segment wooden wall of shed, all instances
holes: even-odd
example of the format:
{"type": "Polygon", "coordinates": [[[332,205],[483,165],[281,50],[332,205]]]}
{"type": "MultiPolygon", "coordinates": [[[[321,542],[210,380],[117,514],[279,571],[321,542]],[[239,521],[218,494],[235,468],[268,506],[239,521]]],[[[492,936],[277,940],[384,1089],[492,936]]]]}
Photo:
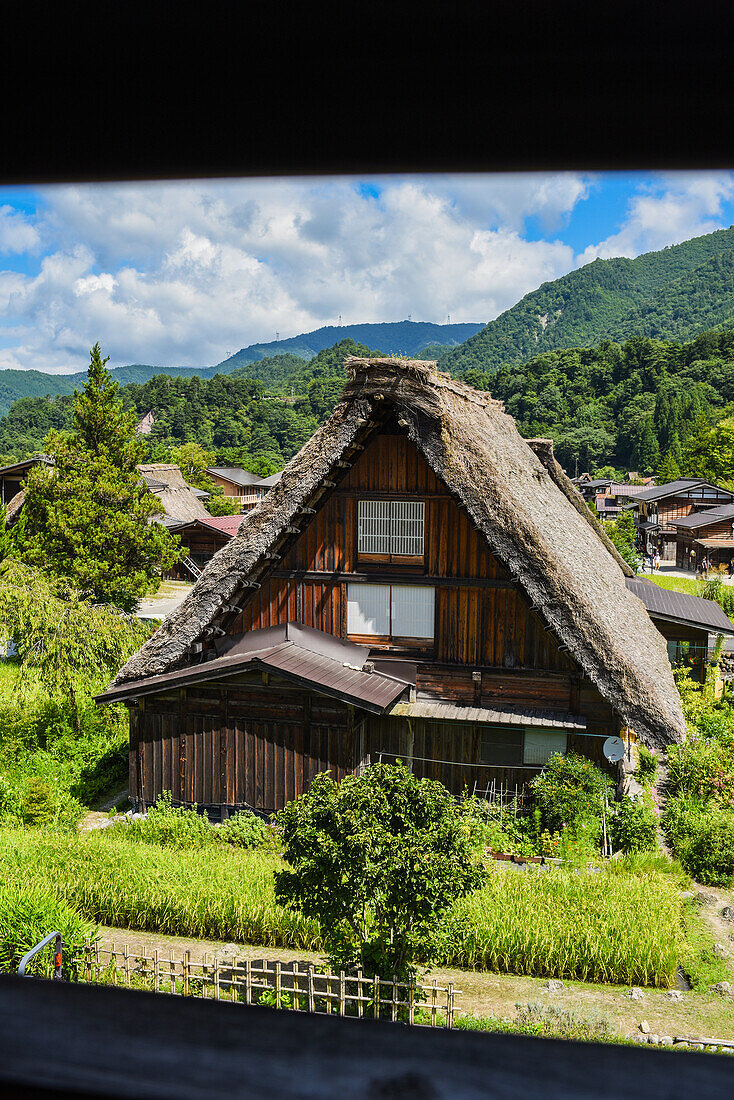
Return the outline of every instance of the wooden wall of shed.
{"type": "MultiPolygon", "coordinates": [[[[409,584],[429,576],[436,589],[435,640],[416,656],[445,668],[451,679],[450,666],[477,669],[535,669],[569,675],[578,671],[573,660],[559,649],[557,643],[504,568],[491,553],[466,513],[461,509],[410,442],[403,436],[381,435],[373,439],[340,484],[258,591],[248,598],[243,614],[231,624],[233,633],[271,626],[289,619],[344,638],[347,631],[347,584],[351,575],[397,574],[409,584]],[[402,495],[426,500],[425,560],[419,567],[366,564],[357,557],[357,501],[363,496],[394,498],[402,495]]],[[[540,680],[531,693],[541,702],[550,690],[549,703],[558,693],[550,680],[540,680]]],[[[432,675],[428,669],[422,689],[428,691],[441,675],[437,666],[432,675]]]]}
{"type": "Polygon", "coordinates": [[[338,780],[356,768],[352,712],[344,703],[311,694],[285,682],[244,682],[218,686],[190,686],[174,693],[147,697],[131,708],[130,789],[134,803],[147,807],[165,790],[171,791],[174,802],[208,808],[248,806],[270,812],[306,791],[315,775],[327,770],[338,780]]]}
{"type": "MultiPolygon", "coordinates": [[[[382,753],[383,762],[393,763],[398,756],[419,778],[427,778],[441,782],[457,797],[466,789],[471,794],[475,788],[483,790],[492,785],[520,791],[541,771],[540,767],[519,767],[487,766],[481,762],[481,726],[473,723],[439,723],[418,719],[372,717],[367,720],[364,749],[371,762],[377,761],[382,753]]],[[[604,759],[602,748],[603,738],[569,734],[566,750],[585,756],[612,774],[613,770],[604,759]]]]}

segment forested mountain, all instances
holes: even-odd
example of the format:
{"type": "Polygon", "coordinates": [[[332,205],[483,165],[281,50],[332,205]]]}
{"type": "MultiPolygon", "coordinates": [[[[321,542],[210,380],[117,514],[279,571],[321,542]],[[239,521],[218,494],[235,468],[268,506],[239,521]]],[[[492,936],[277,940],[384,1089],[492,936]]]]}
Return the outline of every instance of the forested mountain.
{"type": "MultiPolygon", "coordinates": [[[[246,377],[241,370],[208,378],[159,375],[142,383],[131,383],[119,389],[123,403],[140,417],[152,410],[156,419],[148,440],[150,461],[168,461],[171,447],[192,441],[215,453],[218,463],[239,465],[265,476],[283,467],[332,410],[345,381],[344,361],[348,355],[381,354],[351,340],[346,340],[317,354],[308,364],[293,356],[280,356],[265,360],[270,381],[280,382],[294,397],[270,394],[261,380],[246,377]]],[[[71,427],[73,398],[70,394],[51,397],[26,397],[15,402],[7,415],[0,420],[0,462],[5,463],[23,458],[42,448],[48,430],[67,430],[71,427]]]]}
{"type": "Polygon", "coordinates": [[[696,475],[697,471],[685,460],[689,441],[732,412],[728,407],[734,400],[734,331],[703,333],[688,344],[638,337],[621,344],[606,341],[596,348],[577,348],[546,352],[521,365],[504,366],[497,372],[470,369],[464,377],[467,382],[502,399],[525,437],[544,436],[554,438],[556,455],[569,472],[594,469],[606,465],[654,474],[669,453],[683,474],[696,475]]]}
{"type": "Polygon", "coordinates": [[[542,285],[461,345],[441,356],[441,366],[457,376],[472,368],[493,372],[504,366],[522,363],[542,352],[555,349],[598,345],[603,340],[623,340],[639,335],[668,339],[688,340],[704,330],[734,325],[734,227],[631,259],[598,260],[559,279],[542,285]]]}
{"type": "MultiPolygon", "coordinates": [[[[269,388],[286,392],[291,385],[290,375],[320,352],[346,340],[384,349],[385,353],[418,356],[427,345],[434,351],[457,345],[482,328],[479,322],[441,325],[425,322],[402,321],[393,323],[353,325],[323,328],[285,340],[251,345],[218,364],[206,367],[166,367],[142,364],[134,364],[111,369],[112,377],[121,385],[132,383],[142,384],[158,375],[188,379],[196,376],[205,379],[242,370],[246,376],[263,381],[269,388]],[[260,365],[267,357],[269,364],[260,365]]],[[[86,371],[67,375],[51,375],[39,370],[0,370],[0,415],[6,414],[13,402],[23,397],[71,394],[86,382],[86,371]]]]}

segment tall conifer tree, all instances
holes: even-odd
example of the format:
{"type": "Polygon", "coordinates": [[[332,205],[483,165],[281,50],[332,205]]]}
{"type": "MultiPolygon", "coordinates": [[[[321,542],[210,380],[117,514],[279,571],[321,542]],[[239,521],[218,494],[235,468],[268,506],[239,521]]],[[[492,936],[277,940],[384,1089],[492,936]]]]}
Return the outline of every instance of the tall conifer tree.
{"type": "Polygon", "coordinates": [[[21,557],[29,564],[66,579],[85,596],[132,610],[155,578],[178,559],[178,540],[153,519],[164,512],[159,500],[146,487],[135,468],[144,454],[145,442],[135,436],[135,415],[125,411],[117,394],[117,385],[111,378],[97,343],[92,350],[88,379],[74,402],[74,430],[69,433],[50,432],[43,446],[54,459],[54,466],[37,465],[28,474],[22,524],[15,541],[21,557]]]}

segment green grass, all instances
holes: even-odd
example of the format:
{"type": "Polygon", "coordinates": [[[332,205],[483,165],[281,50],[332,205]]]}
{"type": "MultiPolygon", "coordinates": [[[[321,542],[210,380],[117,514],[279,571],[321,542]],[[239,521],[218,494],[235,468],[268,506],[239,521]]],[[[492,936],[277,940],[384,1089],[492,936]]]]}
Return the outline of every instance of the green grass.
{"type": "Polygon", "coordinates": [[[644,574],[645,579],[651,580],[661,588],[684,593],[696,596],[700,594],[700,587],[693,578],[689,579],[688,578],[667,576],[653,573],[654,574],[644,574]]]}
{"type": "Polygon", "coordinates": [[[272,856],[231,849],[180,851],[143,843],[134,844],[101,834],[84,836],[60,835],[28,830],[0,830],[0,881],[32,881],[56,887],[60,896],[88,919],[118,927],[178,935],[275,946],[319,949],[320,943],[317,927],[311,922],[276,905],[273,894],[273,873],[278,861],[272,856]]]}
{"type": "MultiPolygon", "coordinates": [[[[675,877],[615,867],[596,875],[564,869],[519,871],[493,866],[487,885],[455,908],[456,921],[446,921],[452,944],[440,962],[457,967],[621,984],[670,986],[682,948],[682,929],[675,877]]],[[[143,843],[133,843],[104,834],[58,835],[42,831],[0,829],[0,882],[32,881],[51,888],[89,920],[113,926],[176,935],[319,951],[322,945],[316,924],[274,903],[273,872],[280,865],[277,856],[226,848],[180,851],[143,843]]]]}
{"type": "Polygon", "coordinates": [[[493,868],[486,886],[461,904],[458,911],[467,918],[468,929],[457,949],[444,961],[449,965],[536,976],[552,976],[590,982],[670,987],[673,983],[682,946],[681,912],[676,883],[669,875],[625,873],[613,868],[594,875],[567,869],[518,871],[493,868]]]}
{"type": "Polygon", "coordinates": [[[683,907],[683,922],[685,930],[685,943],[681,961],[681,965],[689,979],[692,989],[701,992],[709,990],[713,984],[726,980],[730,980],[731,976],[726,962],[713,955],[714,937],[702,918],[699,906],[690,898],[683,907]]]}

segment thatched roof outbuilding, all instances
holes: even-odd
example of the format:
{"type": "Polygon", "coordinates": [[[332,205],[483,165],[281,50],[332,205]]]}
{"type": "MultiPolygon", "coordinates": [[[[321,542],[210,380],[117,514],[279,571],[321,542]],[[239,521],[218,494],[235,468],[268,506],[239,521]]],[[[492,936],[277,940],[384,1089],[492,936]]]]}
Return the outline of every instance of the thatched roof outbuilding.
{"type": "Polygon", "coordinates": [[[272,554],[280,555],[310,518],[303,510],[315,507],[328,494],[357,452],[390,416],[394,419],[484,536],[492,553],[501,561],[552,632],[615,711],[647,744],[661,746],[683,737],[685,725],[664,642],[638,598],[626,589],[623,562],[613,557],[588,511],[542,441],[529,446],[500,402],[437,371],[433,361],[349,358],[347,366],[352,374],[332,415],[291,461],[270,493],[246,516],[236,536],[215,555],[185,601],[118,673],[115,685],[167,673],[188,663],[192,645],[227,626],[237,600],[250,585],[260,583],[272,566],[272,554]]]}

